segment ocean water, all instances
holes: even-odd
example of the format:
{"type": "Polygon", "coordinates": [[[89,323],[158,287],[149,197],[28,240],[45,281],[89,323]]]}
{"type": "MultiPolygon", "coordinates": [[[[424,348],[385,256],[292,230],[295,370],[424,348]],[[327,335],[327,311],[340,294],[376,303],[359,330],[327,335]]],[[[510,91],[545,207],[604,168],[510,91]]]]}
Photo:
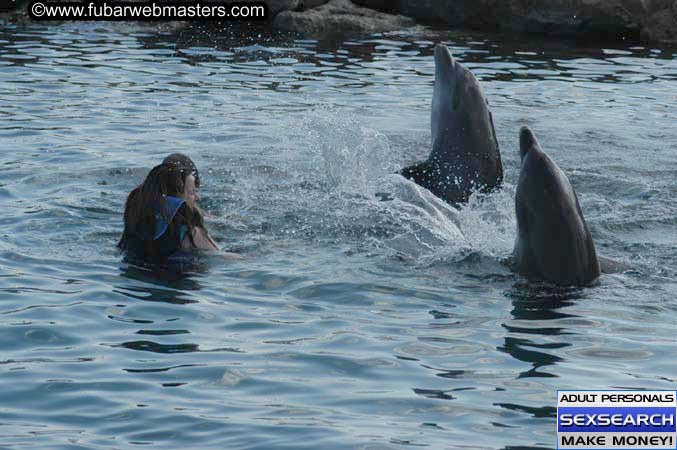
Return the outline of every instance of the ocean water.
{"type": "Polygon", "coordinates": [[[0,33],[0,445],[4,448],[435,448],[555,448],[556,389],[675,389],[677,385],[677,251],[677,52],[633,44],[594,44],[436,31],[393,33],[331,41],[300,40],[256,30],[245,36],[204,32],[162,33],[130,25],[82,24],[6,26],[0,33]],[[515,239],[514,194],[518,171],[518,129],[528,124],[574,185],[600,254],[626,263],[628,272],[604,276],[591,287],[561,289],[525,280],[505,267],[515,239]],[[441,41],[480,79],[491,104],[506,175],[505,189],[455,210],[393,172],[427,156],[430,146],[430,107],[434,69],[433,47],[441,41]],[[242,254],[236,262],[205,256],[191,273],[151,273],[125,265],[116,250],[124,198],[165,155],[183,151],[195,160],[203,175],[202,203],[212,235],[225,249],[242,254]],[[388,193],[392,201],[379,201],[376,193],[388,193]]]}

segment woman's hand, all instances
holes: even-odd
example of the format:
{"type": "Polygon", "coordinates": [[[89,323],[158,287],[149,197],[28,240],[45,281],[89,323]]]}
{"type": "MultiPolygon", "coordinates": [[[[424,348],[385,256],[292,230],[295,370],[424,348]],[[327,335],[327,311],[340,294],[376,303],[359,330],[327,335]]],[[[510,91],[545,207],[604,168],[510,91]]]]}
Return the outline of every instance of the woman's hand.
{"type": "Polygon", "coordinates": [[[195,244],[198,249],[207,250],[211,250],[220,251],[219,247],[216,243],[211,237],[205,228],[201,227],[193,227],[192,234],[193,240],[195,244]]]}

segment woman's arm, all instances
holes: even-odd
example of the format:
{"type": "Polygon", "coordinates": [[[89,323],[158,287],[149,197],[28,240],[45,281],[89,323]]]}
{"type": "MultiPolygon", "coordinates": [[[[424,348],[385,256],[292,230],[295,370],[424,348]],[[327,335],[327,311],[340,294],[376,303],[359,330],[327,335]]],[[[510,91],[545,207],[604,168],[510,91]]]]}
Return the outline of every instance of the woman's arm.
{"type": "MultiPolygon", "coordinates": [[[[195,248],[203,250],[211,250],[218,251],[220,250],[218,246],[209,235],[205,228],[195,226],[192,230],[192,236],[195,248]]],[[[183,247],[186,248],[187,243],[189,248],[193,246],[190,245],[190,240],[188,236],[186,236],[183,243],[183,247]]]]}
{"type": "Polygon", "coordinates": [[[227,259],[241,259],[241,255],[228,252],[221,252],[218,245],[211,237],[206,229],[202,227],[194,227],[193,230],[192,235],[195,246],[194,248],[191,244],[190,239],[187,235],[182,242],[182,247],[187,250],[195,248],[205,250],[218,251],[219,255],[227,259]]]}
{"type": "Polygon", "coordinates": [[[204,236],[208,242],[212,245],[215,250],[219,251],[221,250],[217,243],[213,240],[206,228],[199,228],[204,232],[204,236]]]}

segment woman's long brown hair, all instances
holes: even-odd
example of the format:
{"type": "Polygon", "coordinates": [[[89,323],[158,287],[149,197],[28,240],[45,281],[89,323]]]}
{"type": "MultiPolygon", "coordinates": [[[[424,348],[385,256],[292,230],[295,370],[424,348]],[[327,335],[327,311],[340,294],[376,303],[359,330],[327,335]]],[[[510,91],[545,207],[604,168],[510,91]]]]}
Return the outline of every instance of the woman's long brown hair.
{"type": "MultiPolygon", "coordinates": [[[[130,233],[134,232],[143,240],[145,254],[151,257],[160,253],[159,249],[155,248],[153,236],[156,224],[156,215],[159,206],[163,205],[163,195],[178,197],[184,192],[186,178],[192,174],[182,166],[170,163],[171,164],[161,164],[153,168],[140,186],[131,191],[126,200],[124,215],[124,230],[118,246],[122,251],[126,249],[130,233]]],[[[188,235],[191,244],[195,247],[192,235],[193,228],[197,226],[203,226],[203,219],[199,210],[185,202],[174,218],[165,216],[164,218],[169,225],[167,232],[175,232],[176,227],[183,224],[187,225],[190,231],[188,235]]],[[[160,214],[168,214],[161,209],[160,214]]]]}

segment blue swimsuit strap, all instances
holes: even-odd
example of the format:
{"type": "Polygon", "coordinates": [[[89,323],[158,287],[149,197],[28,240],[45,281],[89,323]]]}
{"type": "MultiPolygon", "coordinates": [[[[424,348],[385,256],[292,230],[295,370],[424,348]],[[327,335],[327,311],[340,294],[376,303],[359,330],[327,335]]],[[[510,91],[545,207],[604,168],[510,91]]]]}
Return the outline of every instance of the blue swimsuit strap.
{"type": "Polygon", "coordinates": [[[177,213],[179,208],[186,202],[182,199],[171,196],[163,196],[164,202],[156,207],[155,220],[155,232],[152,240],[158,240],[166,231],[177,213]]]}
{"type": "Polygon", "coordinates": [[[181,244],[188,233],[188,230],[189,232],[188,226],[182,224],[179,230],[179,241],[181,244]]]}

